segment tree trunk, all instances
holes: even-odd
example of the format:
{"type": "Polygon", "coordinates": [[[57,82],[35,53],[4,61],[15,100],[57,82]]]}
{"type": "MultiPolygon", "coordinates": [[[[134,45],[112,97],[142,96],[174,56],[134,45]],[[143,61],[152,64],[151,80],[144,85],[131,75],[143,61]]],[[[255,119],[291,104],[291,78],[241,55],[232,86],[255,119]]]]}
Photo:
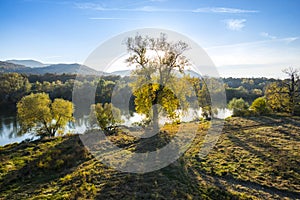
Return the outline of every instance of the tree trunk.
{"type": "Polygon", "coordinates": [[[291,74],[291,81],[289,87],[289,94],[290,110],[290,114],[293,115],[294,115],[295,103],[295,78],[293,74],[291,74]]]}
{"type": "Polygon", "coordinates": [[[158,133],[159,129],[159,115],[158,108],[158,104],[154,104],[152,108],[153,114],[153,131],[157,131],[158,133]]]}
{"type": "Polygon", "coordinates": [[[154,131],[159,131],[159,112],[158,107],[161,102],[160,96],[164,89],[164,86],[161,84],[160,83],[158,90],[155,91],[155,98],[152,103],[153,119],[153,127],[154,131]]]}

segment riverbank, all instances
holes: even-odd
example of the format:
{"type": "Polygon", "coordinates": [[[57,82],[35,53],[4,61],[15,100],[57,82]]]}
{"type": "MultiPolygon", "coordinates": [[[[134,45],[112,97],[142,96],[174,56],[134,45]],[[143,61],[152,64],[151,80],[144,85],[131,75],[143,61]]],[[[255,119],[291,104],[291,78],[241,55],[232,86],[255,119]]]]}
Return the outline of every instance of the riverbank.
{"type": "MultiPolygon", "coordinates": [[[[220,140],[205,159],[199,159],[198,154],[208,127],[208,123],[196,124],[186,124],[192,129],[197,130],[197,135],[188,151],[177,161],[162,169],[145,174],[136,174],[120,172],[106,166],[92,156],[82,143],[78,135],[73,135],[29,142],[16,143],[0,147],[0,199],[120,199],[232,199],[295,199],[300,197],[300,117],[293,117],[276,116],[272,117],[227,118],[220,140]]],[[[174,134],[171,127],[166,127],[164,131],[156,137],[148,140],[138,140],[121,132],[107,137],[120,147],[139,151],[152,149],[167,144],[174,134]]]]}

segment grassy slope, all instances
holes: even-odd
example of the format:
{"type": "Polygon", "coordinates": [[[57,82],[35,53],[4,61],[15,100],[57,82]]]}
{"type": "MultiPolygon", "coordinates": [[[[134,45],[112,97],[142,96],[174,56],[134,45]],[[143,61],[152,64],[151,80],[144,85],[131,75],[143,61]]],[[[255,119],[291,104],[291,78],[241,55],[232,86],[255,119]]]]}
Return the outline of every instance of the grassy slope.
{"type": "MultiPolygon", "coordinates": [[[[0,147],[0,199],[94,199],[226,199],[295,199],[300,198],[300,118],[276,117],[260,117],[258,118],[232,118],[227,120],[222,134],[217,144],[205,159],[201,159],[197,156],[207,129],[208,124],[187,124],[186,126],[192,129],[198,129],[197,137],[189,150],[179,160],[165,168],[157,171],[145,174],[134,174],[119,172],[102,164],[85,149],[77,135],[27,143],[13,144],[0,147]]],[[[142,151],[154,149],[159,146],[165,145],[173,135],[174,128],[166,127],[165,129],[169,134],[162,134],[154,138],[137,141],[133,137],[120,133],[110,137],[116,144],[133,151],[142,151]]]]}

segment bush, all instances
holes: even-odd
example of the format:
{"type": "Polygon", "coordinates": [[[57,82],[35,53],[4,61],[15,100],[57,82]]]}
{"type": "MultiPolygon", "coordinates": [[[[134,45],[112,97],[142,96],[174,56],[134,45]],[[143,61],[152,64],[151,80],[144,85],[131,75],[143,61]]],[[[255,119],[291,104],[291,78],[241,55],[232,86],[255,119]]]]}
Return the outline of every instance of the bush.
{"type": "Polygon", "coordinates": [[[255,99],[250,107],[250,111],[254,113],[252,114],[259,115],[264,115],[270,113],[270,109],[267,104],[266,98],[264,97],[260,97],[256,99],[255,99]]]}
{"type": "Polygon", "coordinates": [[[116,125],[122,122],[121,117],[121,110],[115,107],[110,103],[106,103],[103,105],[100,103],[95,104],[97,105],[91,105],[90,122],[92,126],[98,124],[102,130],[109,131],[113,129],[116,125]]]}
{"type": "Polygon", "coordinates": [[[243,98],[237,99],[238,98],[233,98],[228,104],[228,108],[232,110],[233,110],[233,116],[243,116],[247,115],[249,111],[248,112],[249,104],[242,99],[243,98]]]}

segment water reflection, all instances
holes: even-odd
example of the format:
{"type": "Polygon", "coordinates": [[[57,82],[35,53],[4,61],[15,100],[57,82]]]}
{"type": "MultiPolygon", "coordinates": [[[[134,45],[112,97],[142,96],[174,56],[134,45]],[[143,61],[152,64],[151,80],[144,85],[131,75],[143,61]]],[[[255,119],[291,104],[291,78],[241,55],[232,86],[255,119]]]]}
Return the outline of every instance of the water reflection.
{"type": "MultiPolygon", "coordinates": [[[[33,134],[35,133],[28,133],[23,135],[19,134],[20,127],[18,123],[15,110],[0,110],[0,147],[7,144],[16,142],[20,142],[26,139],[34,139],[39,138],[33,134]]],[[[65,130],[66,133],[83,133],[90,128],[89,121],[89,116],[85,115],[80,118],[77,118],[75,122],[69,123],[65,130]]],[[[123,121],[122,125],[128,126],[132,126],[132,124],[136,122],[140,122],[145,116],[135,113],[131,115],[122,115],[122,119],[123,121]]],[[[201,109],[196,110],[190,109],[186,114],[181,116],[181,121],[186,122],[191,121],[197,119],[201,116],[201,109]]],[[[214,117],[218,118],[223,119],[233,114],[229,109],[218,109],[218,111],[214,117]]],[[[161,117],[160,120],[160,125],[170,121],[166,118],[161,117]]]]}
{"type": "Polygon", "coordinates": [[[20,142],[26,139],[30,139],[33,138],[33,134],[29,133],[21,135],[19,132],[20,128],[19,124],[18,124],[15,112],[15,110],[11,109],[1,109],[0,118],[0,146],[2,146],[6,144],[17,142],[20,142]]]}

